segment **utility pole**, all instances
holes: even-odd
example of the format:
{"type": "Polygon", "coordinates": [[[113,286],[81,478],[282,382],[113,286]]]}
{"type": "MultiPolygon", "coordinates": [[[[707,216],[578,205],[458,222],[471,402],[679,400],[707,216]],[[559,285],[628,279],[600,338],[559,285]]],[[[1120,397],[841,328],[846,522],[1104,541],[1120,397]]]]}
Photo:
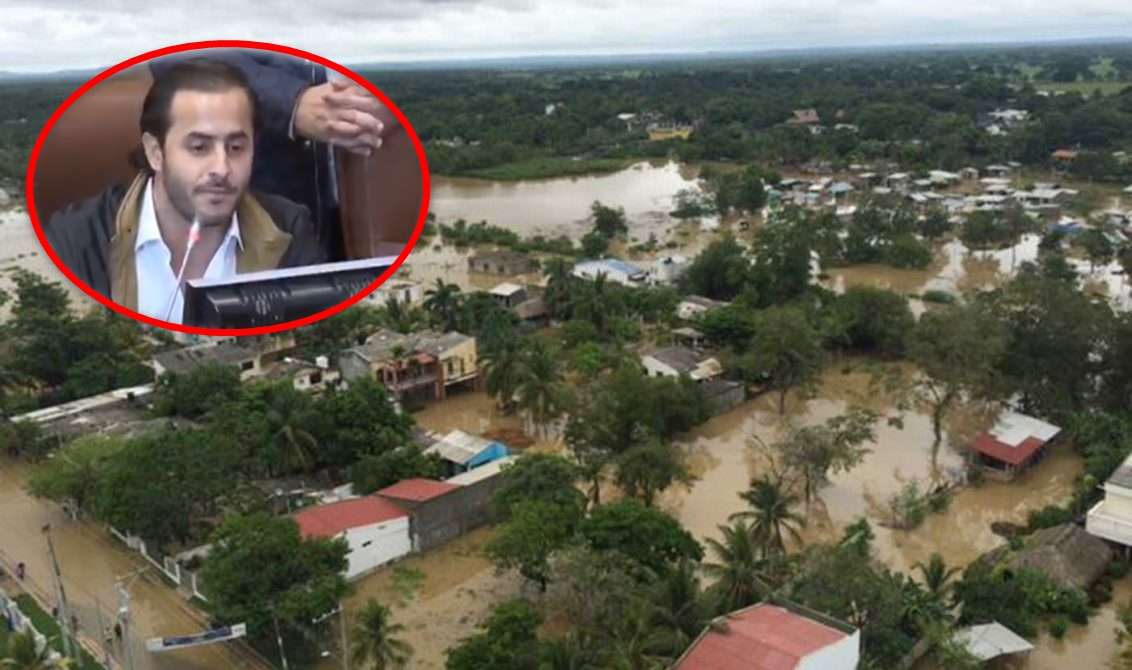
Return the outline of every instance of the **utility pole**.
{"type": "Polygon", "coordinates": [[[347,622],[343,605],[340,600],[339,605],[339,609],[341,633],[342,655],[342,662],[344,670],[350,670],[350,651],[348,643],[348,635],[347,622]]]}
{"type": "Polygon", "coordinates": [[[71,621],[59,565],[53,543],[50,524],[46,524],[41,528],[45,536],[52,565],[52,570],[58,603],[59,623],[62,634],[62,642],[65,656],[72,659],[78,660],[78,656],[73,648],[75,631],[71,630],[71,621]]]}
{"type": "Polygon", "coordinates": [[[286,658],[279,626],[277,616],[273,609],[272,614],[273,622],[276,634],[277,642],[283,670],[289,670],[288,662],[286,658]]]}
{"type": "Polygon", "coordinates": [[[123,631],[123,644],[124,658],[127,670],[135,670],[134,653],[130,635],[131,618],[130,613],[130,597],[128,589],[133,580],[146,571],[149,567],[143,567],[115,580],[119,606],[118,611],[118,619],[123,631]]]}

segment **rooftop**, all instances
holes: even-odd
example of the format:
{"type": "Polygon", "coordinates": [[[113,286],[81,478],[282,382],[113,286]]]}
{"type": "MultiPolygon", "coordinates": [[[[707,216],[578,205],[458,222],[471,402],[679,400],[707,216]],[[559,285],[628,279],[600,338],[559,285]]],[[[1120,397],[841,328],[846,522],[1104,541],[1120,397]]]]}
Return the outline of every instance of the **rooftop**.
{"type": "Polygon", "coordinates": [[[517,284],[509,282],[502,282],[489,291],[493,295],[504,297],[508,297],[526,289],[517,284]]]}
{"type": "Polygon", "coordinates": [[[447,479],[446,483],[461,486],[468,486],[489,478],[499,474],[503,468],[515,462],[518,456],[508,456],[501,459],[496,460],[447,479]]]}
{"type": "Polygon", "coordinates": [[[294,517],[299,526],[302,536],[306,538],[320,537],[325,538],[332,538],[349,529],[376,524],[398,518],[408,517],[408,512],[394,503],[375,496],[367,496],[350,500],[307,508],[297,513],[294,517]]]}
{"type": "Polygon", "coordinates": [[[674,665],[672,670],[792,670],[798,667],[803,658],[850,636],[852,629],[846,626],[836,628],[783,606],[769,603],[761,603],[733,613],[714,621],[674,665]]]}
{"type": "Polygon", "coordinates": [[[460,487],[454,484],[423,478],[415,478],[402,481],[380,490],[376,493],[383,497],[412,502],[425,502],[441,496],[460,487]]]}
{"type": "Polygon", "coordinates": [[[614,258],[603,259],[583,261],[575,265],[575,271],[599,271],[603,270],[612,271],[623,274],[627,276],[646,275],[645,271],[638,267],[622,260],[614,258]]]}
{"type": "Polygon", "coordinates": [[[455,331],[441,334],[430,330],[425,330],[408,334],[403,334],[383,329],[367,337],[363,344],[349,350],[357,353],[369,362],[380,362],[394,358],[394,350],[399,348],[403,357],[409,357],[415,354],[427,354],[433,357],[438,357],[443,353],[473,338],[455,331]]]}
{"type": "Polygon", "coordinates": [[[426,449],[425,453],[434,453],[449,461],[460,464],[465,464],[490,447],[496,442],[472,435],[460,430],[454,430],[441,437],[433,444],[426,449]]]}
{"type": "Polygon", "coordinates": [[[999,418],[995,426],[977,436],[972,446],[978,451],[996,460],[1013,465],[1018,465],[1024,462],[1045,444],[1060,433],[1060,428],[1036,418],[1014,412],[1004,412],[999,418]]]}
{"type": "Polygon", "coordinates": [[[162,352],[154,355],[154,361],[168,372],[175,374],[186,374],[201,365],[218,364],[237,365],[242,362],[254,359],[260,353],[256,348],[234,341],[217,344],[205,344],[162,352]]]}

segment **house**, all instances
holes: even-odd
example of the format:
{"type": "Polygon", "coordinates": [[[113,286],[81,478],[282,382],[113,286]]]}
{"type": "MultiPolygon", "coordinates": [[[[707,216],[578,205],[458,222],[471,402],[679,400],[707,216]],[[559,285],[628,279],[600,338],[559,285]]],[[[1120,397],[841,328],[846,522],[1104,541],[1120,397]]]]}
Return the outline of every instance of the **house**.
{"type": "Polygon", "coordinates": [[[473,384],[478,377],[477,349],[475,338],[458,332],[438,333],[428,330],[407,334],[397,333],[384,329],[367,337],[363,344],[346,350],[339,355],[338,362],[343,378],[349,381],[369,376],[378,380],[398,398],[411,395],[439,400],[445,398],[451,386],[473,384]]]}
{"type": "Polygon", "coordinates": [[[1043,458],[1049,445],[1061,432],[1060,428],[1036,418],[1016,412],[1008,411],[1000,415],[995,425],[977,436],[971,446],[975,456],[975,462],[991,477],[1007,481],[1043,458]]]}
{"type": "Polygon", "coordinates": [[[979,179],[979,170],[973,167],[965,167],[960,169],[959,174],[961,180],[966,181],[971,181],[979,179]]]}
{"type": "Polygon", "coordinates": [[[890,174],[884,179],[884,183],[888,188],[897,189],[906,188],[911,180],[911,175],[904,172],[897,172],[890,174]]]}
{"type": "Polygon", "coordinates": [[[291,381],[293,388],[300,391],[318,393],[330,388],[337,388],[341,381],[341,374],[339,370],[330,368],[328,356],[318,356],[313,363],[288,357],[279,362],[267,367],[264,377],[271,380],[287,380],[291,381]]]}
{"type": "Polygon", "coordinates": [[[1031,570],[1043,573],[1058,587],[1086,592],[1105,572],[1113,558],[1113,552],[1103,540],[1093,536],[1074,523],[1067,523],[1039,530],[1022,539],[1021,547],[1016,549],[1008,544],[1002,545],[979,557],[977,561],[994,569],[1016,573],[1022,570],[1031,570]]]}
{"type": "Polygon", "coordinates": [[[177,375],[190,373],[199,367],[212,364],[231,366],[237,368],[243,381],[264,375],[268,365],[282,359],[297,346],[293,335],[282,335],[254,338],[223,340],[218,343],[208,343],[160,352],[153,356],[152,363],[156,379],[167,373],[177,375]]]}
{"type": "Polygon", "coordinates": [[[539,267],[537,260],[519,252],[507,250],[480,252],[469,257],[468,262],[469,271],[478,273],[504,275],[517,275],[537,271],[539,267]]]}
{"type": "Polygon", "coordinates": [[[849,194],[850,192],[854,190],[853,186],[847,182],[841,181],[830,184],[829,191],[835,200],[843,198],[849,194]]]}
{"type": "Polygon", "coordinates": [[[383,306],[393,300],[408,305],[416,305],[423,300],[423,289],[419,283],[406,280],[397,280],[384,283],[373,291],[366,297],[366,301],[379,306],[383,306]]]}
{"type": "Polygon", "coordinates": [[[453,430],[445,435],[436,437],[432,445],[425,449],[424,453],[437,455],[443,460],[447,478],[470,470],[508,456],[509,452],[506,446],[500,442],[471,435],[463,431],[453,430]]]}
{"type": "Polygon", "coordinates": [[[349,546],[346,579],[353,580],[387,563],[410,553],[412,548],[409,531],[410,519],[408,511],[395,503],[377,496],[367,496],[358,498],[306,508],[293,516],[304,539],[323,538],[344,538],[349,546]]]}
{"type": "Polygon", "coordinates": [[[154,390],[154,383],[137,386],[121,388],[9,417],[12,422],[29,422],[37,425],[43,434],[57,437],[63,442],[78,436],[89,434],[123,434],[143,431],[145,427],[170,422],[169,418],[150,419],[146,411],[146,406],[154,390]]]}
{"type": "Polygon", "coordinates": [[[797,109],[792,111],[792,117],[786,121],[787,124],[796,125],[815,125],[820,123],[820,118],[816,109],[810,108],[805,109],[797,109]]]}
{"type": "Polygon", "coordinates": [[[517,284],[505,282],[495,286],[490,290],[490,294],[497,304],[507,309],[511,309],[526,301],[529,297],[526,288],[517,284]]]}
{"type": "Polygon", "coordinates": [[[688,140],[693,130],[692,125],[682,124],[666,123],[664,124],[652,124],[647,128],[647,132],[649,141],[662,141],[674,139],[688,140]]]}
{"type": "Polygon", "coordinates": [[[1054,163],[1062,165],[1067,165],[1077,158],[1079,152],[1069,149],[1058,149],[1051,153],[1051,159],[1054,163]]]}
{"type": "Polygon", "coordinates": [[[1123,546],[1125,555],[1129,554],[1132,547],[1132,456],[1128,456],[1103,485],[1105,497],[1090,509],[1086,518],[1086,529],[1091,535],[1123,546]]]}
{"type": "Polygon", "coordinates": [[[731,304],[724,301],[717,301],[702,296],[694,295],[689,295],[682,300],[677,306],[677,314],[678,318],[687,321],[701,316],[713,310],[731,304]]]}
{"type": "Polygon", "coordinates": [[[647,376],[658,377],[664,376],[675,377],[686,375],[696,381],[704,381],[721,375],[723,370],[719,360],[712,355],[679,346],[671,346],[641,356],[642,364],[645,368],[647,376]]]}
{"type": "Polygon", "coordinates": [[[648,277],[648,273],[634,265],[615,258],[584,261],[578,263],[574,266],[572,274],[577,277],[594,281],[598,275],[604,275],[608,281],[628,286],[642,286],[648,277]]]}
{"type": "Polygon", "coordinates": [[[960,174],[952,172],[940,170],[930,170],[928,174],[930,183],[934,186],[949,186],[958,183],[962,178],[960,174]]]}
{"type": "Polygon", "coordinates": [[[405,480],[379,491],[375,495],[410,511],[410,533],[413,551],[424,551],[443,544],[495,519],[492,499],[501,481],[497,475],[511,459],[500,459],[443,482],[420,478],[405,480]]]}
{"type": "Polygon", "coordinates": [[[532,297],[515,306],[512,310],[521,321],[539,324],[545,324],[549,322],[549,311],[542,297],[532,297]]]}
{"type": "Polygon", "coordinates": [[[706,342],[706,336],[700,331],[694,328],[688,327],[683,327],[672,330],[673,340],[680,345],[694,350],[698,350],[703,348],[706,342]]]}
{"type": "Polygon", "coordinates": [[[671,670],[856,670],[860,658],[860,632],[848,624],[780,599],[775,599],[742,609],[712,621],[673,666],[671,670]]]}
{"type": "Polygon", "coordinates": [[[1008,178],[1013,169],[1010,166],[999,164],[993,164],[985,167],[984,171],[988,177],[995,178],[1008,178]]]}

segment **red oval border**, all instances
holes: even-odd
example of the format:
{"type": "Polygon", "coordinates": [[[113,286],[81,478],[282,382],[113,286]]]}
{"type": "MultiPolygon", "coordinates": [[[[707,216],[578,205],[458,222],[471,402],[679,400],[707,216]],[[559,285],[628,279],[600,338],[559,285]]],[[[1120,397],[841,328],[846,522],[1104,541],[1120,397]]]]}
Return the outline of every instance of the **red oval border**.
{"type": "Polygon", "coordinates": [[[53,262],[71,282],[100,303],[137,321],[169,330],[192,334],[215,336],[239,336],[277,333],[310,324],[339,313],[360,301],[393,276],[414,248],[424,228],[430,199],[430,174],[423,146],[407,118],[395,104],[373,84],[344,66],[313,53],[292,47],[266,42],[242,40],[206,40],[173,45],[146,52],[119,63],[98,74],[77,89],[57,108],[39,133],[31,153],[27,170],[25,196],[29,215],[39,242],[53,262]],[[113,75],[127,68],[169,54],[216,47],[267,50],[299,57],[321,64],[345,76],[375,95],[393,114],[409,136],[420,166],[422,181],[421,205],[414,230],[393,265],[362,291],[339,304],[304,318],[267,326],[227,329],[195,327],[163,321],[128,309],[97,292],[78,278],[60,260],[46,239],[35,207],[34,194],[34,174],[41,149],[51,129],[66,110],[87,91],[113,75]]]}

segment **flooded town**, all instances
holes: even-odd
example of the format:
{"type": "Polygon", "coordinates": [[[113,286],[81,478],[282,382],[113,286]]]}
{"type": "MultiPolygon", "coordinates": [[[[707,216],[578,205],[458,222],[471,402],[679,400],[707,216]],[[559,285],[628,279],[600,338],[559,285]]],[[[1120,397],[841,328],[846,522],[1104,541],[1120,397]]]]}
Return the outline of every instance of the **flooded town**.
{"type": "MultiPolygon", "coordinates": [[[[1132,130],[1132,46],[904,54],[582,67],[359,71],[403,100],[410,129],[383,115],[382,135],[363,149],[311,121],[299,101],[283,139],[336,148],[331,209],[318,193],[289,219],[276,200],[249,188],[201,232],[203,216],[231,193],[217,185],[197,187],[181,248],[144,281],[146,244],[161,242],[178,203],[161,171],[142,171],[99,216],[114,234],[104,268],[81,254],[82,289],[60,270],[71,242],[57,227],[83,208],[59,204],[36,230],[27,201],[1,193],[0,231],[0,667],[100,670],[240,668],[590,669],[1047,670],[1132,667],[1132,130]],[[409,189],[351,171],[398,148],[428,157],[427,200],[414,229],[389,225],[381,239],[358,236],[358,202],[376,223],[409,189]],[[391,275],[349,305],[282,328],[244,321],[320,300],[357,268],[410,241],[415,245],[391,275]],[[298,222],[319,227],[317,262],[251,265],[306,234],[298,222]],[[219,254],[196,268],[189,255],[202,239],[219,254]],[[208,313],[234,328],[198,328],[190,317],[208,313]],[[250,284],[216,278],[218,258],[250,284]],[[180,316],[155,320],[146,302],[180,316]]],[[[51,110],[35,86],[0,81],[39,115],[51,110]]],[[[331,109],[354,89],[330,82],[311,86],[331,109]]],[[[205,96],[233,88],[256,86],[240,78],[186,89],[205,96]]],[[[22,174],[0,175],[0,186],[17,191],[22,174]]],[[[50,171],[34,188],[53,196],[50,171]]]]}

